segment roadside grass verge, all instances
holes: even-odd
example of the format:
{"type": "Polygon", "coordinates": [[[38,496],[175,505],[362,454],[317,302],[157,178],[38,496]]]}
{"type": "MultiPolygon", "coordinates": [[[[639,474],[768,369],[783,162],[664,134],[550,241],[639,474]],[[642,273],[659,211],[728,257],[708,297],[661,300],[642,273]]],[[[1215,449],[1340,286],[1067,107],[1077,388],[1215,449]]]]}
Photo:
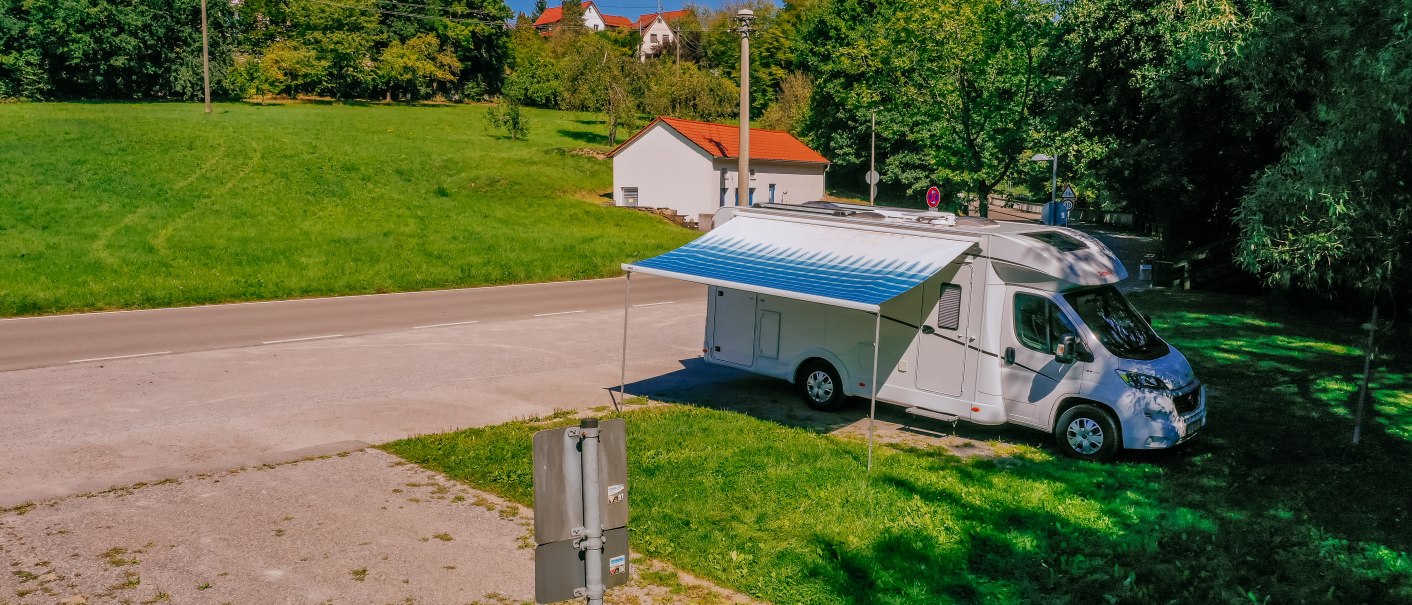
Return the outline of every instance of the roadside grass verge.
{"type": "MultiPolygon", "coordinates": [[[[872,477],[864,477],[865,444],[737,413],[689,406],[659,406],[627,412],[633,549],[734,589],[777,603],[1387,603],[1412,601],[1412,525],[1408,518],[1412,489],[1403,469],[1412,452],[1411,376],[1392,370],[1405,355],[1388,356],[1374,393],[1379,407],[1359,449],[1349,449],[1349,386],[1361,369],[1355,324],[1267,309],[1259,300],[1186,293],[1139,294],[1138,305],[1158,317],[1158,329],[1186,354],[1212,389],[1210,426],[1203,438],[1173,452],[1128,456],[1120,463],[1101,465],[1068,461],[1033,443],[1000,444],[998,458],[961,459],[939,448],[879,447],[872,477]]],[[[524,505],[532,505],[531,435],[544,424],[519,422],[389,443],[388,451],[524,505]]]]}
{"type": "Polygon", "coordinates": [[[689,241],[694,234],[644,214],[599,206],[599,194],[611,189],[611,162],[588,157],[585,148],[601,154],[602,123],[573,113],[527,109],[533,126],[528,141],[512,141],[487,130],[482,106],[413,107],[298,104],[279,106],[217,104],[213,116],[204,116],[196,103],[21,103],[0,107],[0,316],[413,290],[617,276],[621,262],[647,257],[689,241]]]}

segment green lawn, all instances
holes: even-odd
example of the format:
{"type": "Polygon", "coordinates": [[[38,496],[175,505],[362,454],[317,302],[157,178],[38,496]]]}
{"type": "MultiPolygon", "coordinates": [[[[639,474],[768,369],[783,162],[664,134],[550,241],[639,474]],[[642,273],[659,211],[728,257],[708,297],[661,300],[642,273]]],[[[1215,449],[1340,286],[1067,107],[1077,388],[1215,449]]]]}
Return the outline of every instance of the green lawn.
{"type": "Polygon", "coordinates": [[[531,139],[513,142],[487,131],[481,106],[411,107],[300,104],[285,106],[219,104],[209,117],[194,103],[0,105],[0,316],[410,290],[612,276],[622,261],[649,256],[688,241],[693,234],[641,213],[598,207],[611,187],[611,163],[575,151],[606,149],[603,124],[582,114],[530,110],[531,139]]]}
{"type": "MultiPolygon", "coordinates": [[[[963,460],[940,450],[882,447],[871,480],[863,480],[864,444],[726,411],[680,405],[627,411],[634,549],[735,589],[778,603],[912,604],[921,603],[1412,603],[1412,484],[1405,469],[1412,458],[1412,380],[1405,352],[1384,359],[1375,392],[1379,409],[1359,450],[1350,449],[1350,396],[1361,366],[1355,323],[1269,308],[1262,300],[1187,293],[1144,293],[1137,304],[1156,316],[1159,330],[1185,352],[1213,390],[1208,432],[1175,452],[1128,456],[1120,463],[1101,465],[1056,458],[1043,435],[961,426],[961,435],[1005,435],[1001,458],[963,460]]],[[[393,442],[387,450],[528,506],[532,501],[530,435],[542,426],[515,423],[393,442]]]]}

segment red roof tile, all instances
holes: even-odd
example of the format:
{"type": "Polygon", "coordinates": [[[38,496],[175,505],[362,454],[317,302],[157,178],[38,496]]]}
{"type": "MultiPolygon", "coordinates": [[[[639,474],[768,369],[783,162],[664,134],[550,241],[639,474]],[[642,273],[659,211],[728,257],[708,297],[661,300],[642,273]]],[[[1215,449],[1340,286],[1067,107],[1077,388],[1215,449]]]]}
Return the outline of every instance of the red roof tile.
{"type": "MultiPolygon", "coordinates": [[[[715,158],[738,158],[739,126],[703,122],[666,117],[659,117],[641,131],[629,139],[608,155],[615,156],[644,133],[660,123],[674,129],[715,158]]],[[[752,128],[750,132],[750,159],[805,163],[831,163],[826,158],[787,132],[752,128]]]]}
{"type": "MultiPolygon", "coordinates": [[[[661,17],[669,23],[686,17],[691,12],[683,8],[682,10],[670,11],[660,13],[661,17]]],[[[659,13],[641,14],[636,23],[636,28],[643,29],[651,25],[656,19],[659,13]]]]}

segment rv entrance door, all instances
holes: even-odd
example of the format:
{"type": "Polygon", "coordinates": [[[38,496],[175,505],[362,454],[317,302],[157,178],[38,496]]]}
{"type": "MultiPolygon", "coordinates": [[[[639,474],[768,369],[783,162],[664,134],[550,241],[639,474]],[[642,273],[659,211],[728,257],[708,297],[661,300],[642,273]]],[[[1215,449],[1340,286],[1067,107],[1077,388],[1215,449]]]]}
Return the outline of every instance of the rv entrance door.
{"type": "Polygon", "coordinates": [[[712,323],[712,340],[711,359],[741,366],[752,366],[754,359],[757,297],[754,293],[717,287],[712,287],[713,293],[710,297],[712,323]]]}
{"type": "Polygon", "coordinates": [[[955,397],[962,396],[965,377],[965,362],[968,343],[967,339],[969,298],[971,289],[972,267],[963,264],[950,282],[922,286],[934,290],[924,293],[922,313],[924,317],[923,333],[920,337],[916,379],[918,389],[955,397]]]}

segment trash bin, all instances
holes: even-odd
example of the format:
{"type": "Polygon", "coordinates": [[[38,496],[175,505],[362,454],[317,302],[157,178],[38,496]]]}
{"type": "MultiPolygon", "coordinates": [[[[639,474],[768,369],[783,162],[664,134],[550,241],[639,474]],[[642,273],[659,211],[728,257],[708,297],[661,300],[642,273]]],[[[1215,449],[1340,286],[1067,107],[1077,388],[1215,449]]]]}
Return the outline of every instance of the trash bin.
{"type": "Polygon", "coordinates": [[[1146,254],[1140,260],[1138,280],[1141,282],[1151,282],[1153,278],[1152,272],[1155,255],[1151,254],[1146,254]]]}

